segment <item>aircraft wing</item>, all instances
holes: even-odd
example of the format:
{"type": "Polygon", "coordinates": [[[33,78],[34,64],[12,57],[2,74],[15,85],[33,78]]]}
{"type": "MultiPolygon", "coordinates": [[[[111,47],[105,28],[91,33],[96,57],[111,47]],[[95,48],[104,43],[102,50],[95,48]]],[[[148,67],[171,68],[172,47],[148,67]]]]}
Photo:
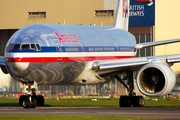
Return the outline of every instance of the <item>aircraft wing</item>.
{"type": "Polygon", "coordinates": [[[0,56],[0,67],[5,66],[6,66],[5,59],[3,56],[0,56]]]}
{"type": "Polygon", "coordinates": [[[152,63],[156,62],[170,65],[170,66],[174,64],[172,63],[180,62],[180,54],[176,54],[178,55],[168,55],[158,56],[142,57],[131,58],[111,60],[103,60],[95,61],[92,66],[92,70],[96,71],[99,75],[106,75],[113,72],[113,73],[117,71],[117,72],[122,73],[128,71],[136,71],[140,69],[140,68],[146,64],[151,63],[152,63]]]}
{"type": "Polygon", "coordinates": [[[167,44],[171,43],[180,42],[180,39],[172,39],[170,40],[166,40],[153,42],[141,43],[136,45],[135,48],[137,49],[141,49],[142,48],[155,46],[160,45],[167,44]]]}

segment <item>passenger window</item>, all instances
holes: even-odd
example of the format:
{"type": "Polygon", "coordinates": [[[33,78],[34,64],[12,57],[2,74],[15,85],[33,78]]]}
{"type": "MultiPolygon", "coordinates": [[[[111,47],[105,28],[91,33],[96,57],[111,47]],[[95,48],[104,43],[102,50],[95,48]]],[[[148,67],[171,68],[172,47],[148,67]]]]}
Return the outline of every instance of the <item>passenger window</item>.
{"type": "Polygon", "coordinates": [[[30,49],[30,45],[28,44],[23,44],[21,47],[22,51],[24,49],[30,49]]]}
{"type": "Polygon", "coordinates": [[[41,48],[39,44],[36,44],[38,50],[41,50],[41,48]]]}
{"type": "Polygon", "coordinates": [[[37,50],[36,49],[36,48],[35,44],[31,44],[31,49],[37,50]]]}
{"type": "Polygon", "coordinates": [[[13,49],[17,50],[20,49],[20,44],[15,44],[13,48],[13,49]]]}

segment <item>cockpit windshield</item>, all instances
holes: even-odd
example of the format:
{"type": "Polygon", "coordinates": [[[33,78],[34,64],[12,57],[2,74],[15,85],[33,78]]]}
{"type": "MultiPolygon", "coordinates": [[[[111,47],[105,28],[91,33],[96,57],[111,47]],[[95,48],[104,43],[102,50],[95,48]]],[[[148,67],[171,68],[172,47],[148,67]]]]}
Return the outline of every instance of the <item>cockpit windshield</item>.
{"type": "Polygon", "coordinates": [[[15,45],[10,48],[17,50],[20,49],[20,44],[13,44],[15,45]]]}
{"type": "Polygon", "coordinates": [[[40,51],[41,49],[40,45],[38,44],[32,43],[28,43],[30,44],[10,44],[9,49],[14,50],[33,50],[40,51]]]}
{"type": "Polygon", "coordinates": [[[27,49],[31,49],[29,44],[22,44],[21,46],[21,50],[27,49]]]}

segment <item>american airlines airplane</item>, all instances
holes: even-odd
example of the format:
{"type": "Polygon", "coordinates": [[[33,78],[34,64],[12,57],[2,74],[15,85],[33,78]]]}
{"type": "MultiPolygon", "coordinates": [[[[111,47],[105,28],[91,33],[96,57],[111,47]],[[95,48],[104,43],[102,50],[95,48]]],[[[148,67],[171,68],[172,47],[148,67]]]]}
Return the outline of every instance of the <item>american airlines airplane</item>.
{"type": "Polygon", "coordinates": [[[129,15],[128,17],[129,0],[119,0],[115,22],[113,27],[101,26],[75,25],[44,24],[34,24],[26,26],[22,28],[12,35],[7,44],[5,50],[5,56],[0,56],[0,67],[4,73],[9,73],[13,78],[21,83],[21,88],[27,91],[27,95],[24,95],[19,98],[19,105],[25,108],[33,108],[44,105],[44,97],[36,94],[37,85],[79,85],[100,84],[109,82],[115,77],[129,92],[129,96],[120,96],[120,107],[129,107],[132,105],[135,107],[140,107],[144,106],[144,99],[142,96],[138,96],[133,92],[134,88],[134,84],[133,71],[138,71],[137,78],[137,86],[142,94],[151,97],[159,97],[168,94],[173,88],[176,82],[175,75],[170,67],[175,63],[180,61],[180,55],[157,56],[145,57],[135,57],[137,50],[142,48],[178,42],[180,42],[180,39],[167,40],[163,41],[144,43],[137,44],[134,36],[128,32],[129,15]],[[117,75],[126,73],[126,77],[122,79],[117,75]],[[128,84],[126,84],[125,80],[128,80],[128,84]]]}

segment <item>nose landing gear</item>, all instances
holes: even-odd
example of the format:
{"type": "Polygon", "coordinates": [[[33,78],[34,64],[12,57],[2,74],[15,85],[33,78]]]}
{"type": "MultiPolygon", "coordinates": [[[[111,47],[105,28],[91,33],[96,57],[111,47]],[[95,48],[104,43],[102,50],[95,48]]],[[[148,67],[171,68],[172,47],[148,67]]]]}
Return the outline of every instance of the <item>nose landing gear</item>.
{"type": "Polygon", "coordinates": [[[26,89],[27,93],[28,94],[20,96],[19,101],[19,106],[23,106],[23,108],[36,108],[38,106],[44,106],[44,97],[41,95],[36,95],[36,91],[35,93],[36,89],[34,87],[34,83],[27,83],[24,85],[22,85],[26,87],[23,89],[26,89]]]}

